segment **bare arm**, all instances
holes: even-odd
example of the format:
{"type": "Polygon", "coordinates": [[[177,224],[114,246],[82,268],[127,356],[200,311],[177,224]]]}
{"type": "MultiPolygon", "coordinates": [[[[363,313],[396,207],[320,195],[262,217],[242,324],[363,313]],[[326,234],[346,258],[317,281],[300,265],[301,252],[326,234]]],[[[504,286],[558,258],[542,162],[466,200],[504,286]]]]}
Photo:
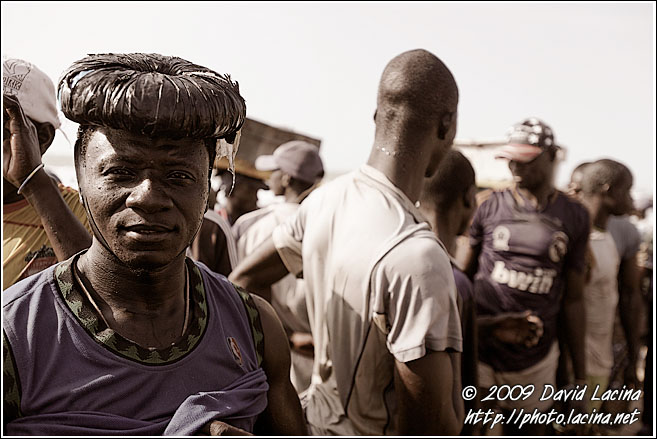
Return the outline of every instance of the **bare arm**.
{"type": "Polygon", "coordinates": [[[22,193],[40,218],[46,234],[59,261],[65,260],[82,250],[88,248],[91,244],[91,238],[87,230],[78,219],[63,199],[59,190],[55,183],[42,168],[35,175],[24,188],[22,193]]]}
{"type": "Polygon", "coordinates": [[[585,282],[585,273],[581,273],[573,270],[569,270],[566,275],[566,286],[562,304],[565,317],[563,321],[566,327],[565,329],[568,336],[568,344],[573,364],[573,368],[575,379],[583,381],[586,380],[585,348],[584,342],[585,329],[585,319],[583,318],[585,311],[583,299],[583,289],[585,282]]]}
{"type": "MultiPolygon", "coordinates": [[[[23,187],[21,193],[39,216],[47,236],[58,260],[62,261],[91,245],[91,236],[63,199],[57,185],[44,170],[40,169],[23,187]]],[[[11,134],[10,139],[3,142],[3,177],[16,188],[20,187],[31,172],[41,164],[41,156],[50,144],[54,135],[54,129],[49,125],[38,128],[25,115],[16,98],[3,96],[3,103],[9,118],[8,127],[11,134]]]]}
{"type": "Polygon", "coordinates": [[[266,299],[267,301],[271,301],[271,285],[285,276],[288,272],[275,247],[272,238],[268,238],[252,254],[248,256],[234,269],[229,278],[233,283],[266,299]]]}
{"type": "Polygon", "coordinates": [[[281,323],[271,305],[262,298],[254,296],[255,303],[258,307],[265,337],[264,342],[264,355],[263,368],[267,376],[267,380],[269,385],[267,409],[259,417],[255,427],[256,434],[263,435],[307,435],[307,430],[300,403],[296,392],[290,381],[290,367],[291,363],[288,339],[281,323]]]}
{"type": "Polygon", "coordinates": [[[454,353],[429,351],[426,355],[419,359],[405,363],[395,361],[395,388],[398,399],[399,435],[459,435],[463,425],[463,403],[461,395],[460,372],[460,353],[454,353]]]}
{"type": "Polygon", "coordinates": [[[225,276],[229,275],[232,269],[228,252],[227,239],[221,227],[208,219],[204,218],[200,229],[190,248],[193,259],[200,261],[207,265],[210,269],[225,276]]]}
{"type": "Polygon", "coordinates": [[[639,290],[639,270],[636,255],[621,262],[619,274],[619,309],[621,321],[624,330],[627,343],[630,362],[626,371],[626,384],[634,387],[636,384],[636,364],[638,355],[639,337],[638,320],[636,317],[640,301],[639,290]]]}

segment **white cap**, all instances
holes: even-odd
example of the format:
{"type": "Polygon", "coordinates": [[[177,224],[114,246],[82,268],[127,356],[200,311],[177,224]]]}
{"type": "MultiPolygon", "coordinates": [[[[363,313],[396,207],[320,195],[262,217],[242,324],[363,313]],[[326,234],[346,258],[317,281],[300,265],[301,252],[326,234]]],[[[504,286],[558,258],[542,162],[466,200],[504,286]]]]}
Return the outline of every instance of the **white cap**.
{"type": "Polygon", "coordinates": [[[55,88],[51,79],[43,72],[34,65],[23,60],[10,58],[3,61],[3,95],[9,95],[17,98],[25,115],[35,122],[51,124],[56,130],[61,124],[57,113],[55,88]]]}

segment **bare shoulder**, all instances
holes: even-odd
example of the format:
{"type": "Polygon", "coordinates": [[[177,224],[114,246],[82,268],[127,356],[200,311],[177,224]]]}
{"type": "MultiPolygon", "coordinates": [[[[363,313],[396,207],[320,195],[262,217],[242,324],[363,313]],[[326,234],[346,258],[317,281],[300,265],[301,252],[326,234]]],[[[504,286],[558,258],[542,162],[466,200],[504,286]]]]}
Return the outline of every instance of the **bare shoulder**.
{"type": "Polygon", "coordinates": [[[278,361],[284,361],[287,357],[287,362],[289,362],[289,343],[285,331],[281,322],[271,304],[261,297],[255,294],[251,294],[260,316],[264,337],[265,362],[278,361]]]}
{"type": "Polygon", "coordinates": [[[282,325],[276,313],[271,304],[261,297],[255,294],[251,294],[251,298],[252,297],[261,317],[261,321],[266,334],[267,332],[267,328],[274,329],[279,325],[282,329],[282,325]]]}

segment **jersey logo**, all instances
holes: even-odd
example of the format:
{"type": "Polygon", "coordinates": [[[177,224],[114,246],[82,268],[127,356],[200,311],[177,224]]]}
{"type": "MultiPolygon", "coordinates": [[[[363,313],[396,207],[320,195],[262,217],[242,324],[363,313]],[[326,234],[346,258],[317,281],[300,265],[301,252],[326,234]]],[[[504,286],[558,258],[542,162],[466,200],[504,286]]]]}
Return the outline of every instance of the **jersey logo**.
{"type": "Polygon", "coordinates": [[[567,252],[568,242],[568,236],[563,232],[559,231],[554,233],[552,237],[552,241],[549,247],[548,252],[551,261],[555,263],[559,262],[563,259],[567,252]]]}
{"type": "Polygon", "coordinates": [[[241,366],[243,365],[242,355],[236,340],[232,337],[227,337],[227,339],[228,345],[233,355],[236,362],[241,366]]]}
{"type": "Polygon", "coordinates": [[[494,268],[491,274],[491,279],[499,284],[506,285],[510,288],[535,294],[549,294],[558,271],[552,269],[536,268],[534,271],[529,273],[506,268],[504,261],[495,261],[494,268]]]}
{"type": "Polygon", "coordinates": [[[495,250],[508,251],[509,249],[508,245],[510,238],[510,232],[508,228],[504,226],[497,226],[494,230],[492,234],[493,242],[493,246],[495,250]]]}

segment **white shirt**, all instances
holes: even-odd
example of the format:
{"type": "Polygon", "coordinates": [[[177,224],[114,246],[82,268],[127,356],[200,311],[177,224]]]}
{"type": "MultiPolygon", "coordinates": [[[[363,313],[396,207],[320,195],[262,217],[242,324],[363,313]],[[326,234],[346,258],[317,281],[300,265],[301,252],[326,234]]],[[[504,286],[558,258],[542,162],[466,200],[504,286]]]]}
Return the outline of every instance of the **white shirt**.
{"type": "Polygon", "coordinates": [[[307,291],[307,306],[315,347],[315,358],[311,385],[305,398],[307,419],[313,430],[332,434],[392,434],[396,433],[393,380],[394,360],[406,362],[421,358],[427,351],[462,350],[461,330],[456,291],[449,257],[418,210],[402,191],[389,181],[380,171],[366,165],[319,188],[303,202],[295,215],[274,230],[273,239],[282,260],[292,273],[303,273],[307,291]],[[347,405],[349,420],[344,414],[347,405]]]}
{"type": "Polygon", "coordinates": [[[585,286],[583,292],[586,320],[585,342],[587,375],[608,377],[614,364],[612,339],[617,306],[619,298],[617,280],[620,258],[612,236],[608,231],[592,230],[589,236],[589,244],[595,260],[591,273],[591,279],[585,286]]]}
{"type": "MultiPolygon", "coordinates": [[[[237,250],[238,260],[241,261],[256,250],[264,241],[272,236],[272,232],[278,225],[291,216],[299,209],[299,203],[275,203],[263,208],[242,215],[233,226],[233,232],[237,240],[237,250]]],[[[289,274],[271,286],[272,298],[272,305],[277,313],[286,329],[297,332],[310,332],[306,307],[304,282],[293,275],[289,274]]]]}

